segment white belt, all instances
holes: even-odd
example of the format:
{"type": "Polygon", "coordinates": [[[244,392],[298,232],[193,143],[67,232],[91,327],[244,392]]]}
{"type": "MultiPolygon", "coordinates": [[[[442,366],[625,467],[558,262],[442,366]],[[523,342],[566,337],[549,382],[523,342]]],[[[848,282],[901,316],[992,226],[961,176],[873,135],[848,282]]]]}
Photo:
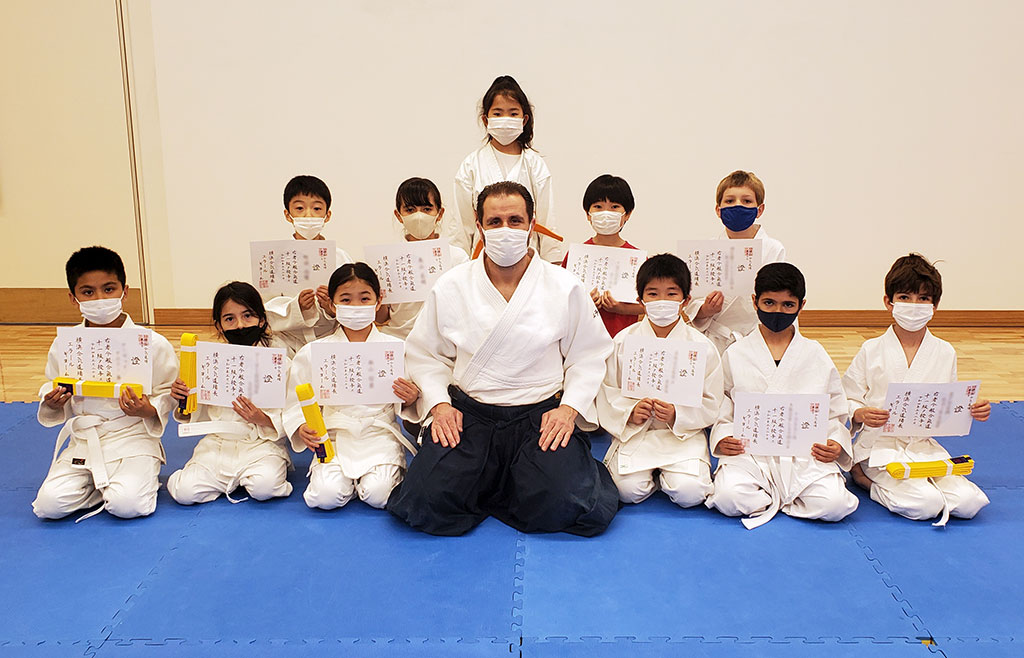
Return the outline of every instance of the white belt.
{"type": "Polygon", "coordinates": [[[64,424],[57,436],[53,458],[51,464],[55,462],[65,441],[73,436],[85,440],[87,445],[87,467],[92,474],[95,488],[101,491],[109,485],[109,479],[101,446],[99,433],[101,429],[105,435],[133,425],[142,422],[141,418],[123,415],[112,419],[107,419],[97,416],[75,416],[64,424]]]}
{"type": "Polygon", "coordinates": [[[772,457],[767,460],[768,467],[771,474],[770,478],[764,478],[762,472],[762,478],[767,481],[762,484],[767,484],[766,489],[771,497],[771,504],[764,510],[747,518],[742,519],[743,525],[748,529],[754,529],[770,521],[777,513],[781,507],[782,502],[778,484],[777,483],[781,481],[782,475],[778,465],[777,458],[772,457]]]}
{"type": "MultiPolygon", "coordinates": [[[[379,414],[365,427],[375,427],[388,430],[414,457],[417,453],[417,447],[403,435],[396,422],[390,422],[382,418],[385,414],[379,414]]],[[[326,424],[327,430],[343,430],[355,436],[364,426],[362,419],[331,414],[330,419],[326,424]]],[[[421,428],[420,437],[424,433],[421,428]]]]}
{"type": "Polygon", "coordinates": [[[188,437],[212,434],[217,434],[235,436],[242,435],[248,437],[251,432],[251,426],[247,423],[236,421],[206,421],[202,422],[192,422],[185,424],[179,424],[178,429],[178,437],[188,437]]]}

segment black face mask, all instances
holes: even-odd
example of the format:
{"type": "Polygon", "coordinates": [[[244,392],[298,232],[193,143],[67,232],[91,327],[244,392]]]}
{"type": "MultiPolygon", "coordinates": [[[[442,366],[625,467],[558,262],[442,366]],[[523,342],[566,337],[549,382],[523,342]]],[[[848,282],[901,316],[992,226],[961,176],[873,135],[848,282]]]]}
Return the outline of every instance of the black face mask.
{"type": "Polygon", "coordinates": [[[252,346],[256,345],[264,336],[265,332],[265,326],[261,325],[255,325],[248,327],[224,330],[223,333],[228,342],[233,345],[252,346]]]}
{"type": "Polygon", "coordinates": [[[767,312],[757,308],[757,315],[760,322],[771,331],[777,333],[783,331],[791,326],[797,318],[799,313],[767,312]]]}

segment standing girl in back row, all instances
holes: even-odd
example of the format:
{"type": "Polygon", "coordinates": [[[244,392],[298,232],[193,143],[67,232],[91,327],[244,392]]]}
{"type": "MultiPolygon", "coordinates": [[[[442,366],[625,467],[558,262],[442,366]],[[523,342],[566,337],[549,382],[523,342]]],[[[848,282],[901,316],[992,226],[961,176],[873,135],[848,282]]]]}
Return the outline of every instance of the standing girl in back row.
{"type": "MultiPolygon", "coordinates": [[[[537,223],[553,231],[553,203],[550,173],[542,157],[531,147],[534,128],[534,110],[524,92],[515,79],[509,76],[497,77],[483,97],[480,117],[488,133],[487,143],[467,156],[457,172],[454,185],[456,213],[446,224],[445,234],[452,243],[462,248],[471,256],[479,239],[476,229],[476,201],[481,190],[492,183],[510,181],[521,183],[529,190],[535,201],[537,223]]],[[[564,248],[561,242],[535,232],[530,244],[544,260],[559,263],[564,255],[564,248]]]]}

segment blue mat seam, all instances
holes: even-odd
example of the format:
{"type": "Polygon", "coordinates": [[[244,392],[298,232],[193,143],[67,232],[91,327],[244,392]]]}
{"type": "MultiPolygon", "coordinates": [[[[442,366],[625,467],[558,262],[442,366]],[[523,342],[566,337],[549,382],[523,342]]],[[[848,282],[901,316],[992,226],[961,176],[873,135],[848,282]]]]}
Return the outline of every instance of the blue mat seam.
{"type": "Polygon", "coordinates": [[[922,619],[914,610],[913,606],[896,582],[894,577],[886,570],[865,539],[856,528],[854,524],[847,519],[845,523],[856,544],[860,547],[873,570],[880,576],[882,582],[889,590],[895,601],[900,604],[901,610],[904,615],[921,635],[915,639],[919,641],[926,638],[935,639],[922,619]]]}
{"type": "MultiPolygon", "coordinates": [[[[163,561],[175,551],[179,549],[189,537],[189,533],[196,525],[204,510],[204,506],[197,506],[194,515],[170,548],[162,553],[150,570],[111,618],[111,622],[100,631],[104,638],[102,644],[97,648],[97,652],[111,642],[117,643],[122,638],[112,638],[113,634],[122,621],[126,613],[130,611],[136,601],[148,591],[147,579],[157,574],[163,561]]],[[[165,642],[170,639],[185,639],[181,638],[166,638],[165,642]]]]}

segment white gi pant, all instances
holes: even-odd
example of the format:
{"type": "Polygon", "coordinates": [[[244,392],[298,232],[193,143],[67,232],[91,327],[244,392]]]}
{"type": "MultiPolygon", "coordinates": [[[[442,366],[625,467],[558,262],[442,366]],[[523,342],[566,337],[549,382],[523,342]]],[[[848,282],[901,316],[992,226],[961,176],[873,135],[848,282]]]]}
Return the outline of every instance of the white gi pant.
{"type": "Polygon", "coordinates": [[[953,475],[935,478],[894,479],[884,467],[870,467],[865,459],[861,464],[865,475],[871,480],[870,497],[891,511],[912,520],[927,520],[941,515],[948,505],[949,515],[971,520],[990,501],[986,494],[976,485],[963,476],[953,475]]]}
{"type": "MultiPolygon", "coordinates": [[[[759,462],[780,458],[767,457],[755,458],[747,454],[728,458],[730,463],[720,463],[714,478],[714,488],[706,503],[707,507],[716,509],[728,516],[752,516],[769,509],[773,503],[772,487],[781,488],[785,484],[768,481],[768,476],[755,477],[750,470],[762,471],[759,462]]],[[[859,501],[847,488],[845,478],[841,472],[831,472],[804,483],[795,491],[777,491],[776,495],[780,497],[779,511],[795,517],[835,522],[841,520],[857,509],[859,501]]]]}
{"type": "Polygon", "coordinates": [[[34,513],[40,518],[58,519],[77,511],[92,508],[102,502],[105,510],[116,517],[131,518],[150,515],[155,510],[159,483],[160,460],[150,456],[135,456],[105,462],[110,485],[101,490],[95,487],[92,472],[84,465],[76,465],[63,456],[52,464],[32,504],[34,513]]]}
{"type": "Polygon", "coordinates": [[[277,497],[287,497],[292,491],[292,486],[287,480],[288,460],[275,455],[271,455],[250,463],[239,470],[227,468],[223,464],[207,463],[203,460],[193,458],[182,469],[172,473],[167,482],[168,491],[177,503],[187,505],[213,501],[222,494],[228,495],[239,486],[244,487],[250,497],[262,501],[277,497]]]}
{"type": "Polygon", "coordinates": [[[627,474],[618,474],[615,468],[609,468],[609,473],[618,490],[620,501],[627,503],[640,503],[647,499],[659,488],[669,497],[672,502],[684,508],[688,508],[704,503],[713,489],[709,465],[700,459],[691,459],[656,469],[649,469],[627,474]]]}
{"type": "Polygon", "coordinates": [[[384,464],[375,466],[359,478],[353,479],[345,476],[341,465],[336,459],[323,464],[314,458],[311,464],[309,474],[309,483],[303,495],[304,500],[309,507],[328,510],[342,507],[357,495],[364,502],[377,509],[383,509],[386,505],[391,492],[403,479],[404,469],[392,464],[384,464]]]}

